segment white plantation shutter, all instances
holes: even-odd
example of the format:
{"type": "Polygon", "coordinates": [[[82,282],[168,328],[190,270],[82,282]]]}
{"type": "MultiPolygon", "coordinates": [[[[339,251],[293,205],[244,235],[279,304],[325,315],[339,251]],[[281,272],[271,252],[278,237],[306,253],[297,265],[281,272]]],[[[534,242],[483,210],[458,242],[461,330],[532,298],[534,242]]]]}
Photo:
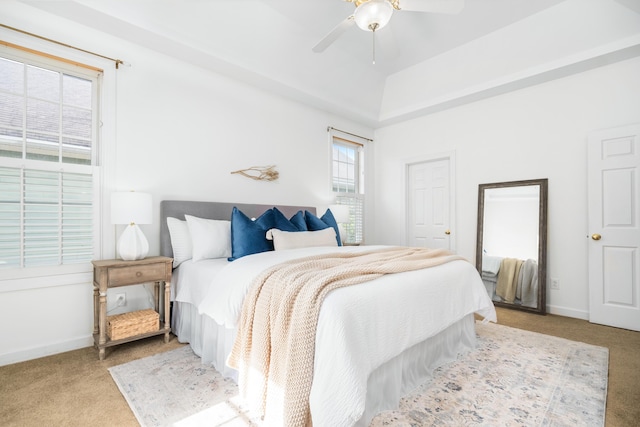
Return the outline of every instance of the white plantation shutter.
{"type": "Polygon", "coordinates": [[[340,195],[336,197],[336,204],[345,205],[349,206],[349,214],[350,218],[349,223],[345,224],[344,225],[345,236],[341,236],[346,243],[362,243],[364,239],[363,232],[364,226],[363,222],[364,214],[364,195],[356,195],[348,196],[340,195]]]}
{"type": "Polygon", "coordinates": [[[62,173],[62,197],[61,201],[62,211],[62,247],[62,263],[65,264],[82,262],[90,260],[93,254],[93,223],[92,188],[93,184],[91,175],[67,173],[62,173]]]}
{"type": "Polygon", "coordinates": [[[92,179],[91,175],[63,172],[58,172],[5,168],[0,168],[0,268],[19,267],[30,267],[87,262],[93,258],[92,179]]]}
{"type": "Polygon", "coordinates": [[[19,267],[22,265],[21,258],[22,248],[21,203],[22,198],[21,189],[21,171],[18,169],[0,168],[0,268],[19,267]]]}
{"type": "Polygon", "coordinates": [[[0,54],[0,269],[51,266],[90,262],[94,253],[94,219],[93,197],[94,181],[97,177],[96,158],[98,111],[97,113],[100,72],[74,67],[66,63],[20,51],[2,50],[0,54]]]}

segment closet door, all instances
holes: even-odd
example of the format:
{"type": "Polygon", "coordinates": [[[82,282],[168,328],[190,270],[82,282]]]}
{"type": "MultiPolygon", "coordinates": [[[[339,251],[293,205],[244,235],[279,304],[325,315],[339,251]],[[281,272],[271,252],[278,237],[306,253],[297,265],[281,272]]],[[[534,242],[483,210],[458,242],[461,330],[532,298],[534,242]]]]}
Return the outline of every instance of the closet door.
{"type": "Polygon", "coordinates": [[[596,132],[589,136],[588,149],[588,178],[589,224],[588,237],[590,313],[588,318],[591,322],[640,331],[640,125],[635,125],[596,132]]]}
{"type": "Polygon", "coordinates": [[[452,217],[452,206],[450,168],[450,158],[432,160],[407,165],[407,242],[409,246],[436,248],[454,250],[451,237],[452,217]]]}

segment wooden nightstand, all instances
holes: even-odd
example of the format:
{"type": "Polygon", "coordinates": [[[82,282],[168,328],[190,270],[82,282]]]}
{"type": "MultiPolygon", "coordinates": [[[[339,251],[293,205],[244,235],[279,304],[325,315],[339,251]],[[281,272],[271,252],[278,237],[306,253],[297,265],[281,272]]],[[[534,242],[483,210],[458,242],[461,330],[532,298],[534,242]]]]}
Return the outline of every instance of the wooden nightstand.
{"type": "Polygon", "coordinates": [[[170,299],[170,284],[172,273],[172,258],[156,256],[134,261],[127,261],[118,259],[93,261],[94,271],[94,328],[93,332],[95,345],[99,350],[99,357],[102,361],[105,356],[105,348],[148,337],[164,334],[164,342],[168,344],[170,337],[170,313],[169,309],[170,299]],[[106,309],[107,289],[115,287],[146,283],[155,282],[154,296],[155,306],[155,311],[164,315],[164,321],[160,321],[160,326],[159,330],[116,340],[110,340],[107,335],[107,320],[106,309]],[[160,282],[163,286],[163,314],[160,310],[160,301],[161,297],[160,282]]]}

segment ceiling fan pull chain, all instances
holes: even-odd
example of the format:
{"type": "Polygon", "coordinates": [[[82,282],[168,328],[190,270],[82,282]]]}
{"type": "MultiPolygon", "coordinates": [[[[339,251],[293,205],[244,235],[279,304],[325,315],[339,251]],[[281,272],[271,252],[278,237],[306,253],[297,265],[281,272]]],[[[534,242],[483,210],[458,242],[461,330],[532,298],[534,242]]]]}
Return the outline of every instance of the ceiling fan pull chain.
{"type": "Polygon", "coordinates": [[[372,63],[374,66],[376,62],[375,59],[375,28],[372,32],[372,55],[373,61],[372,59],[372,63]]]}

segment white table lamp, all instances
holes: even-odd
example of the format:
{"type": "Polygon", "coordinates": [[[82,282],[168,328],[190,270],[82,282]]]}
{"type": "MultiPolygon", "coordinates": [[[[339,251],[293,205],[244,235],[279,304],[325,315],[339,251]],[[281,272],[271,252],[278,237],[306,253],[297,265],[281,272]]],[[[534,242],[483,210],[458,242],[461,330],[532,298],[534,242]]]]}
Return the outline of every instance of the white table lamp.
{"type": "Polygon", "coordinates": [[[138,224],[152,224],[152,199],[150,194],[145,193],[132,192],[120,192],[112,193],[111,200],[111,220],[112,224],[128,224],[117,242],[118,253],[123,260],[136,260],[145,258],[149,250],[149,244],[138,224]]]}

